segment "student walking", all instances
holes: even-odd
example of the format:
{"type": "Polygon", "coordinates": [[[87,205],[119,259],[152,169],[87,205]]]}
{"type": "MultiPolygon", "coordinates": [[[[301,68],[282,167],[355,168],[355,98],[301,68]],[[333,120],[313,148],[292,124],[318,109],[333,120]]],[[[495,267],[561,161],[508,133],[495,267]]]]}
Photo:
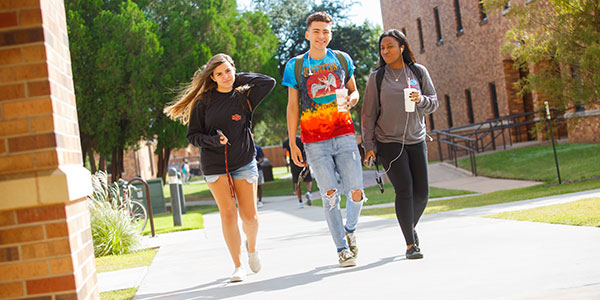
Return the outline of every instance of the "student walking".
{"type": "Polygon", "coordinates": [[[237,199],[243,230],[246,236],[245,246],[248,252],[250,269],[254,272],[260,271],[261,265],[259,256],[256,250],[258,227],[256,196],[258,174],[253,140],[251,134],[252,113],[275,85],[275,79],[265,75],[249,73],[236,73],[234,61],[226,54],[217,54],[195,73],[191,82],[177,95],[172,103],[165,109],[165,113],[173,119],[177,119],[188,125],[187,140],[201,149],[201,166],[208,186],[219,208],[224,237],[235,267],[231,282],[242,281],[247,275],[241,263],[241,236],[238,225],[238,210],[235,203],[237,199]]]}
{"type": "Polygon", "coordinates": [[[263,206],[262,197],[262,186],[264,183],[264,175],[262,167],[262,163],[264,162],[264,153],[261,147],[255,144],[256,156],[256,158],[255,156],[258,171],[257,192],[258,201],[257,202],[257,207],[260,208],[263,206]]]}
{"type": "Polygon", "coordinates": [[[381,162],[395,190],[395,212],[407,246],[406,259],[418,259],[423,257],[419,247],[419,241],[415,228],[427,205],[429,192],[427,150],[425,141],[426,135],[425,115],[433,113],[439,105],[435,90],[428,71],[424,66],[417,64],[406,37],[400,31],[393,29],[382,34],[379,39],[379,68],[370,74],[365,91],[361,119],[362,132],[366,163],[371,159],[377,159],[381,162]]]}
{"type": "Polygon", "coordinates": [[[366,198],[363,191],[362,170],[352,119],[348,110],[358,103],[359,95],[353,74],[354,70],[353,62],[348,54],[326,48],[332,38],[332,17],[324,12],[316,12],[307,17],[305,37],[310,43],[309,51],[288,61],[286,65],[282,84],[288,87],[287,121],[291,160],[301,168],[306,160],[310,164],[321,194],[326,218],[338,255],[339,265],[343,267],[354,266],[358,251],[355,232],[363,202],[366,198]],[[301,109],[300,126],[301,137],[306,153],[305,159],[296,143],[296,134],[299,118],[299,99],[301,109]],[[341,193],[347,194],[346,221],[344,225],[339,205],[341,193]],[[347,88],[347,95],[341,99],[339,107],[336,103],[336,90],[347,88]],[[337,181],[336,171],[341,179],[341,184],[337,181]]]}
{"type": "MultiPolygon", "coordinates": [[[[310,168],[308,164],[304,162],[302,167],[297,166],[295,163],[291,163],[290,169],[291,167],[292,180],[295,194],[297,195],[299,209],[304,207],[301,185],[303,181],[306,185],[307,192],[304,195],[304,199],[307,205],[310,206],[312,205],[312,198],[311,194],[312,188],[312,177],[310,173],[310,168]]],[[[296,137],[296,144],[300,150],[302,157],[305,157],[305,153],[303,144],[301,141],[300,137],[296,137]]],[[[287,139],[283,142],[282,146],[288,153],[290,152],[289,139],[287,139]]]]}

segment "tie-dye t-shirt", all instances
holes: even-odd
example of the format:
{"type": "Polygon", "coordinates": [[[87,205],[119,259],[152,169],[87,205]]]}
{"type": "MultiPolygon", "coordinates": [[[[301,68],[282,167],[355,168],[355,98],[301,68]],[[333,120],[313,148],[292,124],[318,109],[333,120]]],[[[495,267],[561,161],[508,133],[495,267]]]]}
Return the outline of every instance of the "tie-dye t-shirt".
{"type": "Polygon", "coordinates": [[[308,52],[304,54],[303,66],[300,78],[300,89],[295,76],[295,69],[296,57],[292,58],[286,65],[283,78],[282,85],[294,88],[300,91],[301,103],[301,115],[300,122],[302,143],[308,143],[317,142],[348,134],[354,134],[354,126],[349,112],[339,112],[337,108],[335,89],[345,88],[345,82],[353,75],[354,67],[352,60],[346,53],[342,53],[347,61],[348,73],[347,75],[332,49],[327,49],[327,55],[321,60],[308,59],[308,52]],[[309,67],[312,72],[310,76],[309,67]]]}

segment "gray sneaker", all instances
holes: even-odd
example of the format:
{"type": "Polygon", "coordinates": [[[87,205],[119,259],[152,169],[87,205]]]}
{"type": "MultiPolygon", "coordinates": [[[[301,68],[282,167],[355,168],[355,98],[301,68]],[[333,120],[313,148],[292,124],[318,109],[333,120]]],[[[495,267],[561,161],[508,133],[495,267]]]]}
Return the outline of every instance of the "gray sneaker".
{"type": "Polygon", "coordinates": [[[356,236],[355,232],[351,233],[346,232],[346,239],[349,246],[350,251],[352,252],[354,257],[357,257],[358,251],[358,249],[356,241],[356,236]]]}
{"type": "Polygon", "coordinates": [[[351,251],[347,249],[343,249],[342,251],[338,253],[339,259],[339,263],[340,267],[349,267],[356,266],[355,258],[351,251]]]}

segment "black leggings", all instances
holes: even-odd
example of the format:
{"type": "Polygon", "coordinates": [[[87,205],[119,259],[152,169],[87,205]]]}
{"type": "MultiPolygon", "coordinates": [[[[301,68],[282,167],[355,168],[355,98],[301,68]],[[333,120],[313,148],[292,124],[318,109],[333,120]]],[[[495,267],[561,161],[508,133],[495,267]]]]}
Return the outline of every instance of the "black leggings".
{"type": "MultiPolygon", "coordinates": [[[[395,193],[395,208],[396,216],[403,233],[407,245],[415,244],[414,233],[414,229],[423,213],[427,204],[429,192],[428,175],[427,150],[425,142],[411,145],[405,145],[402,155],[393,163],[387,174],[394,187],[395,193]]],[[[390,163],[390,162],[396,158],[400,152],[402,147],[402,143],[385,143],[377,142],[377,155],[378,159],[387,171],[390,163]]]]}

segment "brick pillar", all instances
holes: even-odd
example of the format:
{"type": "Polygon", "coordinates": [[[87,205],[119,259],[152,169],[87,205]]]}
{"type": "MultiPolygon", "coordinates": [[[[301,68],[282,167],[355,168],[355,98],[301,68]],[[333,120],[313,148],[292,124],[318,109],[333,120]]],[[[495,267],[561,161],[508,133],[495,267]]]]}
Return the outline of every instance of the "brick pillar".
{"type": "Polygon", "coordinates": [[[98,293],[88,210],[85,198],[91,191],[90,174],[82,165],[77,116],[66,24],[64,1],[20,0],[7,1],[1,0],[0,8],[0,298],[39,299],[99,299],[98,293]]]}

